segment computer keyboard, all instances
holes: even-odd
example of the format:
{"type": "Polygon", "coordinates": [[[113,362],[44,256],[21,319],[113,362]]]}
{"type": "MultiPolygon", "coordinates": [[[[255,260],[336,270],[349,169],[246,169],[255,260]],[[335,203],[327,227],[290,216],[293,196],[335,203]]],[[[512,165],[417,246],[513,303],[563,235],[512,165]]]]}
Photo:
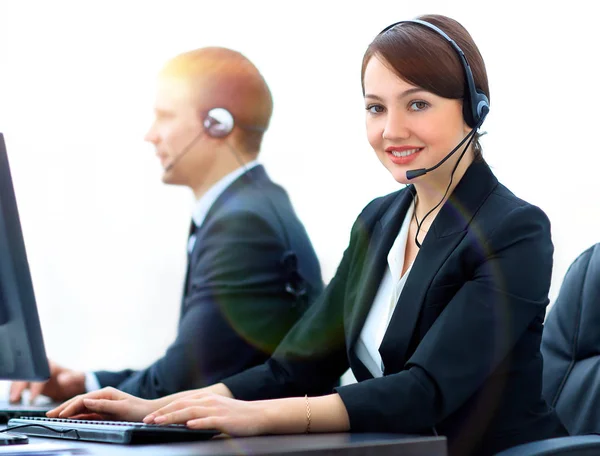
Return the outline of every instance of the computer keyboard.
{"type": "Polygon", "coordinates": [[[178,424],[166,425],[156,425],[137,422],[111,421],[97,421],[33,417],[9,419],[7,429],[30,436],[34,436],[126,444],[142,444],[207,440],[220,433],[215,430],[194,430],[178,424]]]}

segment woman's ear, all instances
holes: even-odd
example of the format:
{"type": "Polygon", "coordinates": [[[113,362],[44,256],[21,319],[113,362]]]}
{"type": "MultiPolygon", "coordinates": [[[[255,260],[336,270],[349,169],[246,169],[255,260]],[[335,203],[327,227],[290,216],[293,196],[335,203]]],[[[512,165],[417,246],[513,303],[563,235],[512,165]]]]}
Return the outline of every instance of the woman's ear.
{"type": "Polygon", "coordinates": [[[463,131],[465,136],[470,133],[473,129],[467,123],[463,117],[463,131]]]}

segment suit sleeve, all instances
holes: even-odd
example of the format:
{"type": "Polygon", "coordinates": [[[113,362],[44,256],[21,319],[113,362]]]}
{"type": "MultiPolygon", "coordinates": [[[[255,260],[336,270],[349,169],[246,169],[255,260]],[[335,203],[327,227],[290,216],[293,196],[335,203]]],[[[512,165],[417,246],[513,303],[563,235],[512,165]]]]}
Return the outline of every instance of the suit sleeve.
{"type": "Polygon", "coordinates": [[[125,392],[144,398],[155,398],[181,391],[207,386],[265,361],[299,316],[293,297],[285,292],[285,279],[279,263],[285,247],[268,221],[251,211],[238,211],[211,221],[198,241],[198,260],[191,272],[188,294],[184,301],[177,337],[162,357],[149,367],[138,371],[126,371],[114,373],[98,373],[99,381],[106,387],[105,380],[113,381],[112,385],[125,392]]]}
{"type": "Polygon", "coordinates": [[[351,430],[355,432],[417,432],[430,428],[453,413],[477,391],[501,363],[509,357],[511,351],[530,325],[542,325],[550,281],[553,251],[548,220],[541,210],[532,206],[522,206],[512,210],[488,238],[486,254],[477,266],[474,276],[459,289],[421,341],[401,372],[337,388],[350,417],[351,430]]]}
{"type": "Polygon", "coordinates": [[[136,371],[131,369],[126,369],[119,371],[100,371],[92,372],[91,375],[95,375],[99,385],[101,388],[109,386],[117,387],[121,383],[136,373],[136,371]]]}

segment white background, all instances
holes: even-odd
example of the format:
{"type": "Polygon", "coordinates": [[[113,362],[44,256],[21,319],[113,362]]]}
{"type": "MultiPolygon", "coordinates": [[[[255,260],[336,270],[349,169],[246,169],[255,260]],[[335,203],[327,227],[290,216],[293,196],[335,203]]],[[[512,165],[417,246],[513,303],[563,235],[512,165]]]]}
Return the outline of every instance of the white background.
{"type": "Polygon", "coordinates": [[[366,141],[360,82],[361,58],[370,40],[389,23],[433,12],[454,16],[472,33],[486,61],[491,87],[491,112],[484,126],[484,156],[502,182],[519,196],[543,208],[550,217],[556,251],[551,300],[555,298],[566,268],[583,249],[600,240],[600,218],[598,207],[597,146],[599,93],[597,17],[592,2],[583,0],[491,2],[473,1],[268,1],[130,1],[0,0],[0,130],[5,134],[47,351],[58,363],[81,369],[143,367],[158,357],[175,335],[185,263],[185,250],[192,196],[186,188],[166,187],[160,182],[161,170],[151,146],[141,140],[150,121],[156,72],[167,59],[185,50],[212,45],[234,48],[249,57],[265,76],[275,99],[274,116],[260,157],[273,178],[286,187],[311,236],[322,264],[325,281],[331,278],[347,242],[351,224],[367,201],[399,188],[379,162],[366,141]]]}

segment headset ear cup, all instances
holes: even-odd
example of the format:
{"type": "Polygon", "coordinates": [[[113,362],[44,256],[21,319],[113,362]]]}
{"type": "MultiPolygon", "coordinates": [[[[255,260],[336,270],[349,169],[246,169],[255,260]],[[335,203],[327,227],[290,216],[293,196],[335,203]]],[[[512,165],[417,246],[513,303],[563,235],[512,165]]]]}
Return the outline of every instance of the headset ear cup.
{"type": "Polygon", "coordinates": [[[489,102],[487,97],[482,91],[477,91],[474,100],[465,100],[463,103],[463,114],[465,121],[469,127],[473,128],[484,119],[489,111],[489,102]]]}
{"type": "Polygon", "coordinates": [[[477,122],[483,122],[483,121],[489,112],[490,108],[489,101],[486,95],[482,91],[477,91],[477,102],[476,106],[477,122]]]}
{"type": "Polygon", "coordinates": [[[226,108],[214,108],[209,110],[204,120],[203,125],[205,130],[208,135],[214,138],[223,138],[230,134],[234,126],[234,120],[232,115],[226,108]]]}

